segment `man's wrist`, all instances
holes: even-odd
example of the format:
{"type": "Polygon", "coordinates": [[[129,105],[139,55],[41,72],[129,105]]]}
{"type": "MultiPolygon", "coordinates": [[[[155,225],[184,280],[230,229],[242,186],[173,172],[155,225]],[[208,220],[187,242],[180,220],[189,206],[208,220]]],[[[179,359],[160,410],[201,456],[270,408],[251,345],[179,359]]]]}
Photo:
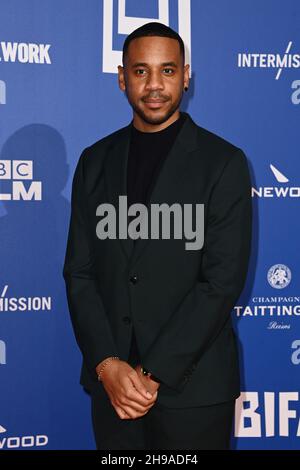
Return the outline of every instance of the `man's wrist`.
{"type": "Polygon", "coordinates": [[[97,375],[99,371],[105,362],[105,361],[111,356],[107,357],[97,364],[96,368],[95,368],[97,375]]]}
{"type": "Polygon", "coordinates": [[[102,379],[102,372],[104,368],[105,368],[107,364],[111,362],[112,360],[117,359],[119,360],[119,357],[117,356],[111,356],[106,358],[102,361],[96,366],[96,372],[98,379],[98,381],[101,381],[102,379]]]}

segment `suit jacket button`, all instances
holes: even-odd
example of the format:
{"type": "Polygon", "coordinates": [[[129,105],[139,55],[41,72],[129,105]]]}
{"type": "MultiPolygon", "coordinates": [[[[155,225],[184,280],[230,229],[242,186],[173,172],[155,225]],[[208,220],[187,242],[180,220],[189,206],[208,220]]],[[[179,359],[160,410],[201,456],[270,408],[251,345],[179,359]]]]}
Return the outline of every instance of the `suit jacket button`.
{"type": "Polygon", "coordinates": [[[130,277],[130,281],[132,284],[136,284],[138,282],[138,278],[136,274],[130,277]]]}

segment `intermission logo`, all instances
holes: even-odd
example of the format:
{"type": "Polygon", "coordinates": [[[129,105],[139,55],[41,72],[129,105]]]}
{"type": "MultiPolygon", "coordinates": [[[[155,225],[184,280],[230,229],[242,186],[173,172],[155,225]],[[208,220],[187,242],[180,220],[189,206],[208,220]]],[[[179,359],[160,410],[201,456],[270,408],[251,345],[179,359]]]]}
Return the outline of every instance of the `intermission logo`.
{"type": "MultiPolygon", "coordinates": [[[[238,52],[237,62],[238,68],[248,68],[271,69],[275,69],[274,77],[276,81],[281,77],[282,71],[288,69],[299,69],[300,65],[300,54],[292,52],[293,46],[293,42],[289,41],[284,53],[275,52],[277,53],[247,52],[238,52]]],[[[300,105],[300,80],[297,79],[292,81],[291,87],[292,91],[291,96],[291,103],[295,105],[300,105]]]]}
{"type": "Polygon", "coordinates": [[[300,54],[296,53],[291,53],[292,45],[294,44],[290,40],[283,54],[277,53],[252,53],[254,52],[248,53],[238,53],[238,68],[261,68],[265,69],[267,68],[276,69],[275,80],[278,80],[280,77],[283,69],[295,69],[300,67],[300,54]]]}
{"type": "Polygon", "coordinates": [[[52,307],[51,297],[36,297],[8,297],[7,294],[8,289],[8,285],[5,285],[2,291],[0,298],[0,312],[13,312],[36,311],[50,311],[52,307]]]}
{"type": "Polygon", "coordinates": [[[51,45],[49,44],[45,44],[10,42],[0,41],[0,62],[31,64],[51,64],[51,60],[49,52],[51,45]]]}
{"type": "Polygon", "coordinates": [[[235,437],[245,437],[249,438],[266,437],[288,437],[293,436],[300,437],[300,413],[299,392],[266,392],[262,393],[256,392],[242,392],[240,396],[236,401],[235,412],[235,420],[234,433],[235,437]]]}
{"type": "Polygon", "coordinates": [[[6,363],[6,343],[2,340],[0,340],[0,365],[5,365],[6,363]]]}
{"type": "Polygon", "coordinates": [[[274,165],[270,164],[270,168],[275,179],[281,185],[271,186],[263,186],[256,188],[252,188],[252,197],[265,198],[300,198],[300,187],[296,186],[290,186],[285,184],[289,182],[289,178],[280,171],[274,165]]]}
{"type": "Polygon", "coordinates": [[[7,435],[7,429],[0,424],[0,450],[6,449],[10,449],[40,447],[48,445],[48,435],[37,435],[15,436],[11,436],[7,435]]]}
{"type": "MultiPolygon", "coordinates": [[[[113,49],[113,45],[114,35],[127,35],[137,28],[151,21],[156,21],[164,24],[170,26],[169,15],[169,0],[157,0],[157,5],[158,17],[154,18],[149,15],[150,11],[145,11],[145,17],[129,16],[126,15],[126,0],[119,0],[117,8],[114,8],[114,4],[113,0],[103,0],[103,58],[102,69],[104,73],[118,73],[117,66],[122,64],[122,51],[113,49]],[[113,24],[117,24],[117,32],[113,31],[113,24]]],[[[184,41],[185,49],[186,63],[190,63],[190,76],[191,74],[191,7],[190,0],[178,0],[178,32],[184,41]]]]}
{"type": "Polygon", "coordinates": [[[3,187],[9,181],[9,192],[0,192],[0,200],[14,200],[33,201],[31,200],[41,201],[42,197],[42,185],[41,181],[33,181],[33,160],[0,160],[0,179],[3,187]],[[24,184],[24,180],[30,181],[30,184],[24,184]]]}

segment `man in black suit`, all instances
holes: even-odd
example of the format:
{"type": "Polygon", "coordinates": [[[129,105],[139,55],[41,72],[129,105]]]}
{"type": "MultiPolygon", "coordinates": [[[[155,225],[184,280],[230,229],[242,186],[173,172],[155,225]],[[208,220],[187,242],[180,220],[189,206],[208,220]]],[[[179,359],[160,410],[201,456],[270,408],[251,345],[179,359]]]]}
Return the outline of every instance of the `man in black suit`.
{"type": "MultiPolygon", "coordinates": [[[[188,113],[179,111],[183,93],[189,86],[189,64],[185,65],[184,46],[181,37],[169,27],[152,21],[137,29],[126,38],[123,48],[123,67],[118,67],[119,88],[124,91],[133,110],[133,118],[130,124],[96,142],[82,152],[74,174],[72,190],[72,209],[64,270],[69,308],[76,339],[83,356],[80,382],[91,394],[93,424],[97,449],[228,449],[235,401],[240,394],[239,371],[237,343],[231,320],[231,312],[244,287],[250,253],[252,215],[251,186],[246,156],[240,148],[196,124],[188,113]],[[155,204],[162,205],[175,215],[175,209],[203,205],[204,246],[187,248],[188,234],[185,230],[181,237],[167,236],[152,237],[144,232],[146,218],[155,204]],[[145,204],[142,217],[128,221],[135,214],[135,203],[145,204]],[[120,196],[127,196],[127,206],[120,202],[120,196]],[[124,236],[124,225],[128,231],[124,236]]],[[[194,227],[198,219],[189,212],[194,227]]]]}

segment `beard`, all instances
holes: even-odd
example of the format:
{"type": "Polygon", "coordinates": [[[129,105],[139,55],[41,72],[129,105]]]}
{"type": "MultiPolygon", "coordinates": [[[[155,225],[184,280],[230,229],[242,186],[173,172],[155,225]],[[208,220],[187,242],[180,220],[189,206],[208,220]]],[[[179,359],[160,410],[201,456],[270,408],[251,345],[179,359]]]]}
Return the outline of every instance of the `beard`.
{"type": "MultiPolygon", "coordinates": [[[[136,103],[132,101],[128,95],[125,89],[125,93],[129,103],[135,112],[142,120],[148,124],[157,125],[161,124],[165,122],[173,115],[180,105],[182,99],[183,91],[181,94],[163,114],[158,114],[161,110],[153,111],[149,110],[149,115],[146,111],[136,103]],[[154,115],[157,111],[157,117],[154,115]]],[[[153,96],[146,98],[154,98],[153,96]]],[[[156,96],[155,98],[160,98],[156,96]]]]}

